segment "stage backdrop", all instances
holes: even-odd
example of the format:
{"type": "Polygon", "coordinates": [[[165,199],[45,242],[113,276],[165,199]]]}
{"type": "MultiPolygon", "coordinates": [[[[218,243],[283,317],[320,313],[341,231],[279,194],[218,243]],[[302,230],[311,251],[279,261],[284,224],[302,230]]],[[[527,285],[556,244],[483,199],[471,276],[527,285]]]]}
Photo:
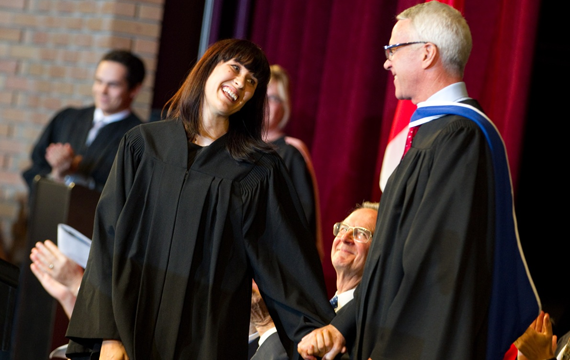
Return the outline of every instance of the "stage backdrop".
{"type": "MultiPolygon", "coordinates": [[[[383,46],[388,44],[397,13],[420,2],[407,0],[287,0],[262,0],[252,4],[250,38],[264,49],[271,63],[281,64],[291,75],[292,115],[286,130],[289,135],[302,139],[310,148],[319,187],[322,229],[325,251],[324,268],[329,293],[335,289],[335,274],[330,261],[333,223],[343,219],[358,202],[380,200],[379,175],[397,103],[395,98],[392,75],[383,68],[385,58],[383,46]]],[[[472,31],[473,49],[465,73],[465,80],[470,96],[479,100],[486,112],[498,128],[506,144],[515,190],[518,170],[539,8],[540,0],[465,0],[463,12],[472,31]]]]}

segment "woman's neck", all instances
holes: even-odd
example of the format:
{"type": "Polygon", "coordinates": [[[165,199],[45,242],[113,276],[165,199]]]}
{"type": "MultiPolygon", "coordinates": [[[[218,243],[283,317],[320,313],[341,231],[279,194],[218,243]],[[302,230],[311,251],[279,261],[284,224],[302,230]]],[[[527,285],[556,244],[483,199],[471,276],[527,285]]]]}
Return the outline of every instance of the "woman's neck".
{"type": "Polygon", "coordinates": [[[194,143],[201,146],[207,146],[225,134],[226,134],[229,128],[229,117],[206,117],[201,119],[199,127],[199,132],[193,140],[194,143]]]}
{"type": "Polygon", "coordinates": [[[280,129],[276,128],[274,129],[268,129],[266,133],[264,135],[264,141],[267,142],[271,142],[285,135],[280,129]]]}

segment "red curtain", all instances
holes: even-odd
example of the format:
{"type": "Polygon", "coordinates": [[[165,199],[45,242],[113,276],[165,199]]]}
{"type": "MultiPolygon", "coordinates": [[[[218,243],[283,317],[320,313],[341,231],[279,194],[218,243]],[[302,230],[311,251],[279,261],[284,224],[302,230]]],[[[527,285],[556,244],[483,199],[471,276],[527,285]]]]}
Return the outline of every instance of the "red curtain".
{"type": "MultiPolygon", "coordinates": [[[[380,168],[396,107],[392,75],[382,68],[385,60],[383,45],[388,43],[397,13],[422,1],[400,0],[287,0],[265,0],[254,2],[251,39],[264,49],[271,63],[278,63],[288,70],[291,78],[292,115],[285,132],[304,141],[310,149],[319,187],[325,256],[323,266],[329,292],[334,292],[336,276],[328,255],[331,249],[333,224],[345,218],[356,204],[365,200],[378,201],[381,195],[378,184],[380,168]]],[[[479,100],[489,117],[493,120],[503,137],[507,149],[515,189],[518,170],[531,69],[540,0],[465,0],[464,14],[471,28],[474,46],[466,69],[465,80],[470,96],[479,100]]]]}

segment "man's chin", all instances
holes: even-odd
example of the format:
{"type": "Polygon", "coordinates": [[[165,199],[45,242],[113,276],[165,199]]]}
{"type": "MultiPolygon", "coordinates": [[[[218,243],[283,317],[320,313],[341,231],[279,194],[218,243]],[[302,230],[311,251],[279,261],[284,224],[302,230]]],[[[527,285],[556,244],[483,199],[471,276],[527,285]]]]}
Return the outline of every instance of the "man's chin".
{"type": "Polygon", "coordinates": [[[347,254],[336,258],[332,261],[333,267],[338,268],[344,268],[348,267],[352,263],[354,259],[354,255],[349,255],[347,254]]]}

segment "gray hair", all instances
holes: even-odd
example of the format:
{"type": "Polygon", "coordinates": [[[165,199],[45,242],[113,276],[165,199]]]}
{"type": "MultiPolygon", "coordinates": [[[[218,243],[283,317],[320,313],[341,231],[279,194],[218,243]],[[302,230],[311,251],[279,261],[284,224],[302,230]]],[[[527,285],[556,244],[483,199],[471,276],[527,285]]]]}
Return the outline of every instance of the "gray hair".
{"type": "Polygon", "coordinates": [[[413,28],[418,38],[413,41],[425,41],[433,43],[438,47],[444,67],[449,71],[456,73],[462,77],[472,48],[472,39],[469,27],[465,19],[459,11],[448,5],[435,1],[428,1],[430,2],[421,3],[405,10],[396,17],[399,20],[409,19],[413,28]]]}
{"type": "Polygon", "coordinates": [[[363,203],[359,204],[358,203],[355,209],[355,210],[363,208],[372,209],[378,211],[379,207],[379,203],[377,202],[364,201],[363,203]]]}

